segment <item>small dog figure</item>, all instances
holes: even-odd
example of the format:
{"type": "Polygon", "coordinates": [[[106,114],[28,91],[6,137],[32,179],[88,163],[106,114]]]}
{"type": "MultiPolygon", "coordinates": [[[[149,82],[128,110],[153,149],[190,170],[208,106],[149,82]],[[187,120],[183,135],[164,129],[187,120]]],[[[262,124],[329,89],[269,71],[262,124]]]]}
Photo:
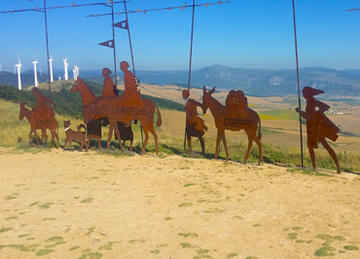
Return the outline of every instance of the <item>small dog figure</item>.
{"type": "Polygon", "coordinates": [[[85,146],[86,150],[87,153],[88,149],[88,142],[86,141],[86,129],[85,125],[81,124],[77,127],[77,130],[79,131],[73,131],[70,127],[70,121],[64,121],[63,123],[65,131],[66,136],[64,148],[65,148],[68,143],[70,144],[70,147],[72,147],[72,141],[76,141],[80,143],[80,151],[82,151],[82,147],[85,146]],[[85,131],[80,131],[83,127],[85,131]]]}

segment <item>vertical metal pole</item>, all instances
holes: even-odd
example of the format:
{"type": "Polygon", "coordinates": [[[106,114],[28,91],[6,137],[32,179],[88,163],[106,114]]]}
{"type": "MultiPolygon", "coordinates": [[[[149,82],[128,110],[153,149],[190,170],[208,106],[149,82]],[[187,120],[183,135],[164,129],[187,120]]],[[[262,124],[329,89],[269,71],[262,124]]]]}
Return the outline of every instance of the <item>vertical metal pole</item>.
{"type": "Polygon", "coordinates": [[[111,2],[112,18],[112,25],[113,41],[113,51],[114,67],[115,84],[116,88],[117,86],[117,69],[116,54],[116,50],[115,37],[114,20],[114,1],[112,0],[111,2]]]}
{"type": "MultiPolygon", "coordinates": [[[[190,91],[191,78],[192,64],[192,60],[193,42],[194,22],[195,12],[195,0],[193,0],[192,13],[192,17],[191,32],[190,49],[190,59],[189,63],[188,80],[188,91],[190,91]]],[[[184,143],[184,153],[186,148],[186,142],[187,136],[186,127],[187,123],[185,120],[185,126],[184,143]]]]}
{"type": "Polygon", "coordinates": [[[45,25],[46,41],[47,57],[48,74],[48,86],[50,92],[51,90],[51,86],[50,71],[49,54],[49,49],[48,36],[47,19],[47,13],[46,0],[43,1],[44,5],[44,13],[45,25]]]}
{"type": "Polygon", "coordinates": [[[132,44],[130,32],[130,28],[129,24],[128,15],[127,9],[126,0],[124,0],[124,7],[126,18],[126,20],[128,28],[127,27],[128,35],[129,43],[131,54],[132,63],[133,71],[133,72],[136,77],[136,71],[135,69],[134,58],[132,44]]]}
{"type": "Polygon", "coordinates": [[[193,38],[194,24],[195,8],[195,0],[193,0],[192,17],[191,32],[190,49],[190,59],[189,66],[188,83],[188,90],[190,90],[191,75],[192,67],[192,59],[193,43],[193,38]]]}
{"type": "MultiPolygon", "coordinates": [[[[292,0],[293,10],[293,16],[294,32],[295,46],[296,62],[297,80],[298,100],[298,107],[301,112],[301,105],[300,88],[299,69],[298,57],[297,38],[296,24],[295,11],[295,0],[292,0]]],[[[301,114],[299,111],[299,117],[300,133],[300,137],[301,157],[301,167],[303,167],[304,166],[303,161],[303,146],[302,127],[302,123],[301,114]]]]}
{"type": "MultiPolygon", "coordinates": [[[[127,9],[126,0],[124,0],[124,9],[126,17],[127,27],[128,34],[129,44],[131,55],[132,63],[133,73],[136,78],[136,73],[134,61],[134,58],[132,44],[130,32],[130,28],[129,24],[128,15],[127,9]]],[[[141,140],[143,145],[143,134],[142,125],[140,124],[141,140]]]]}

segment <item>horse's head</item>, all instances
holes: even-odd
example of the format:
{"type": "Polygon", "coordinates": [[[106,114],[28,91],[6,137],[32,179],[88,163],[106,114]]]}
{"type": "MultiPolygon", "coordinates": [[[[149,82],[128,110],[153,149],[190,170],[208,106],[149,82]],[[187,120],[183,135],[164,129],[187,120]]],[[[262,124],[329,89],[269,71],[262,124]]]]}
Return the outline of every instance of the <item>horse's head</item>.
{"type": "Polygon", "coordinates": [[[23,120],[23,119],[25,116],[25,112],[26,110],[24,102],[21,102],[20,105],[19,120],[23,120]]]}
{"type": "Polygon", "coordinates": [[[72,88],[70,89],[72,93],[77,92],[81,91],[80,90],[79,88],[79,84],[83,83],[82,82],[82,79],[79,77],[78,77],[74,84],[72,88]]]}
{"type": "Polygon", "coordinates": [[[203,86],[203,90],[202,103],[202,108],[204,115],[209,107],[210,102],[212,98],[211,95],[212,94],[215,92],[215,87],[214,87],[209,91],[207,93],[206,86],[203,86]]]}
{"type": "Polygon", "coordinates": [[[72,93],[79,92],[82,99],[84,105],[86,105],[96,101],[96,97],[87,85],[84,80],[83,80],[79,77],[78,77],[74,84],[72,88],[70,89],[72,93]]]}

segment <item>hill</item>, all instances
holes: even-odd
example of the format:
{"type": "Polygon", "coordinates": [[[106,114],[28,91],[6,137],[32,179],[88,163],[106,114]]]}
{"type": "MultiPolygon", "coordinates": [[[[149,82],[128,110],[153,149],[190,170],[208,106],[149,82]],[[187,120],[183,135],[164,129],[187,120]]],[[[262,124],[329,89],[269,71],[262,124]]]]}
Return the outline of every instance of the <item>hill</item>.
{"type": "MultiPolygon", "coordinates": [[[[234,68],[217,65],[213,65],[192,71],[192,87],[200,88],[204,85],[215,86],[219,89],[242,89],[246,94],[256,96],[276,96],[297,95],[296,73],[294,69],[280,69],[276,70],[268,69],[256,69],[234,68]]],[[[360,70],[337,70],[321,67],[310,67],[300,69],[301,86],[312,86],[320,88],[327,93],[323,96],[328,99],[357,99],[360,94],[360,70]]],[[[174,84],[180,86],[187,86],[188,71],[138,71],[137,76],[142,83],[163,85],[174,84]]],[[[84,70],[80,71],[81,77],[93,82],[101,84],[102,80],[100,68],[99,70],[84,70]]],[[[7,72],[0,72],[0,85],[3,84],[17,86],[17,78],[15,74],[7,72]]],[[[23,85],[28,86],[33,84],[33,74],[29,72],[23,74],[23,85]]],[[[46,75],[39,75],[39,80],[42,82],[46,81],[46,75]]],[[[61,76],[61,71],[55,72],[61,76]]]]}
{"type": "MultiPolygon", "coordinates": [[[[56,112],[63,115],[67,115],[72,116],[78,118],[82,118],[82,102],[79,94],[73,94],[69,89],[71,88],[73,81],[60,81],[52,85],[53,89],[55,88],[56,91],[52,91],[46,90],[48,86],[46,83],[39,86],[41,88],[42,93],[52,99],[56,105],[56,112]]],[[[4,85],[0,85],[0,99],[6,100],[18,103],[23,102],[30,106],[36,105],[35,99],[31,91],[24,90],[20,91],[13,87],[4,85]]],[[[146,98],[150,99],[157,105],[162,108],[182,111],[184,106],[171,100],[145,95],[142,96],[146,98]]],[[[97,96],[101,95],[102,87],[101,85],[91,82],[87,82],[89,87],[94,93],[97,96]]]]}
{"type": "MultiPolygon", "coordinates": [[[[216,86],[217,88],[229,90],[232,89],[242,89],[247,95],[262,96],[275,96],[296,95],[297,91],[296,74],[295,70],[289,69],[278,70],[262,69],[247,69],[226,67],[218,65],[215,65],[192,71],[192,82],[193,86],[200,87],[203,85],[216,86]]],[[[308,85],[323,89],[326,93],[325,97],[330,98],[353,98],[360,94],[360,75],[353,72],[341,71],[319,67],[312,67],[300,69],[301,83],[302,86],[308,85]]],[[[187,74],[185,71],[168,71],[162,72],[140,71],[138,75],[144,83],[162,84],[173,83],[181,85],[186,84],[187,74]]]]}

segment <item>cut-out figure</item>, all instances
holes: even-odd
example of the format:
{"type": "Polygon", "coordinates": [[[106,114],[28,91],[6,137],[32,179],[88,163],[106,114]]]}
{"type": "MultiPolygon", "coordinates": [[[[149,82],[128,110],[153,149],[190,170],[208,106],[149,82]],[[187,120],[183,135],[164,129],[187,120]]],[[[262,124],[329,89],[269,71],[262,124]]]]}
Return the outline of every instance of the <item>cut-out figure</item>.
{"type": "Polygon", "coordinates": [[[182,95],[185,101],[186,123],[186,130],[187,140],[190,152],[191,154],[192,152],[191,141],[191,137],[194,136],[194,137],[198,137],[201,145],[203,155],[205,152],[205,146],[204,141],[202,136],[203,136],[208,129],[209,128],[205,125],[204,120],[198,117],[197,108],[197,106],[202,107],[202,104],[193,99],[189,98],[190,94],[191,93],[187,90],[183,90],[182,95]]]}
{"type": "Polygon", "coordinates": [[[52,107],[49,106],[49,104],[53,106],[54,108],[56,107],[54,102],[49,98],[40,93],[39,89],[37,88],[33,88],[32,91],[35,97],[37,102],[37,106],[34,106],[32,109],[34,113],[35,118],[39,121],[44,121],[48,120],[53,117],[54,117],[55,113],[52,107]]]}
{"type": "Polygon", "coordinates": [[[138,82],[134,74],[130,71],[128,70],[129,66],[128,62],[124,61],[123,60],[120,64],[120,68],[124,73],[124,91],[123,96],[129,106],[140,106],[140,109],[143,105],[143,103],[141,99],[140,93],[137,88],[138,86],[138,82]]]}
{"type": "MultiPolygon", "coordinates": [[[[202,104],[203,113],[206,113],[207,109],[209,108],[213,116],[215,121],[215,125],[217,129],[217,135],[215,151],[215,160],[218,156],[220,151],[220,144],[222,140],[225,148],[226,156],[227,161],[229,156],[227,147],[225,134],[225,130],[238,131],[241,129],[244,129],[248,137],[248,147],[244,159],[244,163],[246,163],[250,153],[252,146],[254,140],[259,148],[259,165],[263,162],[262,148],[261,137],[262,139],[261,128],[261,121],[258,114],[253,110],[247,107],[243,115],[245,117],[240,117],[239,107],[242,105],[235,105],[235,106],[230,103],[230,107],[223,105],[212,96],[215,91],[215,87],[208,91],[204,85],[203,89],[202,104]],[[233,112],[232,109],[236,109],[233,112]]],[[[228,102],[233,94],[233,92],[228,99],[228,102]]],[[[240,99],[236,102],[240,104],[240,99]]],[[[238,91],[234,91],[235,94],[238,91]]]]}
{"type": "Polygon", "coordinates": [[[117,90],[111,77],[110,78],[111,70],[108,68],[104,68],[102,71],[102,73],[104,77],[103,89],[102,93],[101,98],[112,97],[117,96],[116,90],[117,90]]]}
{"type": "Polygon", "coordinates": [[[324,93],[324,91],[306,86],[302,90],[303,96],[306,100],[306,106],[305,111],[300,111],[299,108],[294,109],[306,120],[307,136],[307,144],[311,159],[312,164],[314,169],[316,168],[315,156],[314,149],[318,148],[318,142],[320,142],[327,151],[336,164],[337,170],[337,174],[341,172],[340,166],[335,151],[330,147],[325,138],[328,138],[333,141],[337,140],[340,129],[332,122],[329,119],[329,118],[323,113],[331,107],[322,102],[315,99],[314,96],[319,94],[324,93]]]}

